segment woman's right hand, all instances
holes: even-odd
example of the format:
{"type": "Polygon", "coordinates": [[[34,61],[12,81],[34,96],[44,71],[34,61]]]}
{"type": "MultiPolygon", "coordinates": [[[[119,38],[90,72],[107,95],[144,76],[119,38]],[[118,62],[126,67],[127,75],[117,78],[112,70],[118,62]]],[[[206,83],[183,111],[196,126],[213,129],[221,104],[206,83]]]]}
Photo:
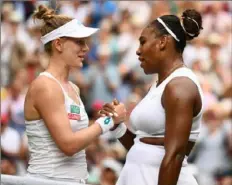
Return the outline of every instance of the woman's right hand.
{"type": "Polygon", "coordinates": [[[120,124],[120,123],[125,121],[126,119],[126,112],[127,114],[125,106],[123,103],[120,103],[116,100],[115,99],[112,103],[108,103],[104,104],[102,109],[99,112],[100,115],[103,116],[109,116],[113,118],[115,124],[120,124]]]}

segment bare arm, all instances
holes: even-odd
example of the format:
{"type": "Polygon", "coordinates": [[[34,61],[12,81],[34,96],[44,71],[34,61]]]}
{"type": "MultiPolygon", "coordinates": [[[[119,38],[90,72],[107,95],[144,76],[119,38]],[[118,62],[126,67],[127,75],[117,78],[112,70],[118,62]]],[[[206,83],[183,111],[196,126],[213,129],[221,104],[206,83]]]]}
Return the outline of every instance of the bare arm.
{"type": "Polygon", "coordinates": [[[128,150],[130,150],[130,148],[134,145],[134,141],[135,135],[127,129],[127,130],[124,136],[122,136],[119,140],[124,147],[128,150]]]}
{"type": "Polygon", "coordinates": [[[76,153],[82,150],[101,134],[102,132],[101,128],[99,124],[93,124],[89,127],[76,132],[72,131],[70,124],[64,104],[64,96],[61,89],[57,83],[52,80],[48,79],[44,80],[42,79],[38,79],[32,90],[32,94],[34,102],[33,101],[34,106],[43,120],[44,120],[47,127],[51,135],[55,142],[62,152],[69,156],[71,156],[76,153]]]}
{"type": "Polygon", "coordinates": [[[166,87],[164,93],[162,97],[162,103],[164,107],[166,114],[166,126],[164,143],[165,151],[165,155],[162,161],[159,174],[159,178],[158,185],[176,185],[178,180],[183,160],[186,154],[187,147],[191,128],[194,111],[195,102],[198,95],[198,91],[196,85],[189,79],[180,77],[182,78],[172,80],[166,87]]]}

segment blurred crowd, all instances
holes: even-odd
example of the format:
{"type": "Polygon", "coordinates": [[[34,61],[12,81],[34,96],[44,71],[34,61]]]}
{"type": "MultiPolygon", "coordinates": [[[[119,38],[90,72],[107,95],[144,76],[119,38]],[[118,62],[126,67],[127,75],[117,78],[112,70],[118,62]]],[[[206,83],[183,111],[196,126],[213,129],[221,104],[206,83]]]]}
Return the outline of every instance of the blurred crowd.
{"type": "MultiPolygon", "coordinates": [[[[190,166],[200,185],[227,185],[232,184],[232,128],[231,124],[232,118],[232,76],[231,72],[232,66],[232,3],[228,1],[108,1],[101,0],[85,1],[51,1],[52,5],[47,1],[29,0],[31,1],[7,1],[2,3],[1,20],[1,153],[1,174],[23,175],[26,173],[27,163],[29,158],[24,120],[24,101],[28,86],[48,64],[49,59],[40,40],[40,27],[42,23],[34,20],[31,16],[38,4],[46,4],[55,8],[57,13],[68,15],[79,20],[87,26],[100,28],[99,32],[88,41],[90,50],[84,61],[84,67],[80,69],[73,69],[70,75],[70,80],[80,88],[82,99],[86,107],[91,123],[97,118],[97,113],[105,102],[110,102],[115,98],[127,105],[128,117],[134,107],[146,93],[152,82],[157,79],[157,75],[145,75],[141,69],[136,52],[139,45],[138,38],[143,28],[152,20],[164,14],[175,14],[180,16],[184,9],[193,8],[201,12],[203,19],[203,30],[199,37],[187,44],[183,54],[183,59],[186,65],[196,73],[202,86],[205,98],[202,131],[195,147],[189,158],[190,166]]],[[[105,134],[89,146],[86,151],[90,175],[88,180],[89,184],[102,185],[114,185],[123,166],[127,151],[110,134],[105,134]]]]}

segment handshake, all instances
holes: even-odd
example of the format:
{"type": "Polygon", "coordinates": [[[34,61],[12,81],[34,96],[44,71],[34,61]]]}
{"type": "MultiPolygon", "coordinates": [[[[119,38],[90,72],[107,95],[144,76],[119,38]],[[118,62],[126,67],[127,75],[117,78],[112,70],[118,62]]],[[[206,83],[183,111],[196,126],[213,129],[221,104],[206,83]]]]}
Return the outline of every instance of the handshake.
{"type": "Polygon", "coordinates": [[[113,102],[104,104],[103,108],[98,112],[100,117],[95,121],[100,125],[102,129],[102,133],[104,133],[108,131],[112,132],[113,136],[114,134],[116,138],[118,138],[122,137],[125,133],[127,129],[126,124],[125,126],[124,122],[126,119],[127,112],[124,104],[119,102],[118,100],[114,99],[113,102]]]}

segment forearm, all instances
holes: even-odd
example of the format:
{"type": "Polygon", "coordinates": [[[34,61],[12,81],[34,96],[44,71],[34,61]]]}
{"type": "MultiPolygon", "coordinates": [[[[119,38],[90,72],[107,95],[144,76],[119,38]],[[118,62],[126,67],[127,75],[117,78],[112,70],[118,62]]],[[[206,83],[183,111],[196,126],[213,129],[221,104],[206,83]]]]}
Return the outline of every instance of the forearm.
{"type": "Polygon", "coordinates": [[[178,155],[177,155],[173,157],[168,159],[167,157],[164,157],[163,161],[162,161],[159,173],[159,176],[158,185],[176,185],[178,180],[182,164],[183,158],[178,155]]]}
{"type": "Polygon", "coordinates": [[[92,125],[87,128],[81,130],[74,133],[73,134],[72,139],[68,142],[70,143],[66,145],[67,149],[67,153],[71,155],[75,154],[75,153],[79,152],[84,149],[92,142],[96,139],[102,134],[102,130],[99,124],[95,122],[92,125]]]}
{"type": "Polygon", "coordinates": [[[127,130],[124,136],[122,136],[119,140],[124,147],[128,150],[131,150],[129,149],[133,146],[131,145],[134,145],[134,141],[135,135],[132,133],[127,129],[127,130]]]}

